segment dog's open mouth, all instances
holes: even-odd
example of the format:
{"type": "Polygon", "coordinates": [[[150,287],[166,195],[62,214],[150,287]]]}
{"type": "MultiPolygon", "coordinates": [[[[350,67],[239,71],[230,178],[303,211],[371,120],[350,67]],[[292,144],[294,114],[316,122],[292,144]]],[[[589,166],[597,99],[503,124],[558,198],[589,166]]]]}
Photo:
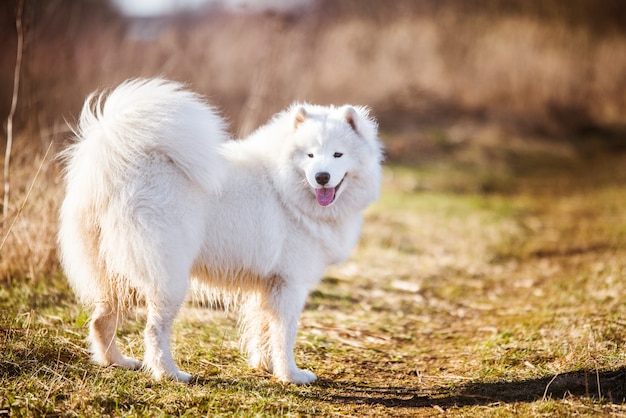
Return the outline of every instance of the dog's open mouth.
{"type": "Polygon", "coordinates": [[[345,179],[345,175],[336,187],[332,187],[315,189],[316,199],[319,205],[323,206],[327,206],[334,202],[337,192],[345,179]]]}

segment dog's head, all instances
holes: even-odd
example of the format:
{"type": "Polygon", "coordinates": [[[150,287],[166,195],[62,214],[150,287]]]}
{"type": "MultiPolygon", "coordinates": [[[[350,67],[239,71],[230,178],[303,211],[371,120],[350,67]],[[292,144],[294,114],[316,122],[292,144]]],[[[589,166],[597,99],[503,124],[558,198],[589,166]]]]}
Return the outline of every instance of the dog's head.
{"type": "Polygon", "coordinates": [[[346,105],[339,108],[307,105],[296,105],[289,110],[293,126],[293,134],[291,140],[295,146],[291,155],[296,166],[302,170],[309,193],[309,198],[322,207],[332,206],[343,199],[351,201],[350,206],[364,206],[377,198],[380,184],[380,165],[382,158],[381,145],[377,137],[377,124],[368,115],[368,108],[346,105]]]}

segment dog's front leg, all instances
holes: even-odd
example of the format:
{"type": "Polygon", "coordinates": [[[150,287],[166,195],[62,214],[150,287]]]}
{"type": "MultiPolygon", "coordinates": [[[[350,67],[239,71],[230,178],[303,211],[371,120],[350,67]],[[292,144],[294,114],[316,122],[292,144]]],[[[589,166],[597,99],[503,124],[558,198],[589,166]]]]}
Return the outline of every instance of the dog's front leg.
{"type": "Polygon", "coordinates": [[[277,290],[269,302],[269,308],[271,312],[269,348],[271,352],[273,374],[281,381],[297,384],[307,384],[317,380],[316,375],[309,371],[299,369],[296,365],[293,352],[298,328],[298,321],[308,293],[307,289],[298,289],[285,286],[277,290]]]}

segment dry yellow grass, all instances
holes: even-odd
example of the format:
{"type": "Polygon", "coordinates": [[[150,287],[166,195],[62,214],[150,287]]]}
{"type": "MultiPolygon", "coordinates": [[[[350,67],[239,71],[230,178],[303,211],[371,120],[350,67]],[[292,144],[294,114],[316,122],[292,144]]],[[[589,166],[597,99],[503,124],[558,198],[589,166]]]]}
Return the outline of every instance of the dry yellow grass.
{"type": "Polygon", "coordinates": [[[26,140],[22,137],[17,139],[23,143],[17,147],[11,165],[11,196],[7,217],[2,220],[0,248],[0,279],[5,280],[37,280],[57,272],[59,268],[56,252],[56,238],[58,210],[62,196],[60,168],[55,158],[55,149],[53,144],[43,153],[32,146],[32,141],[26,140]]]}

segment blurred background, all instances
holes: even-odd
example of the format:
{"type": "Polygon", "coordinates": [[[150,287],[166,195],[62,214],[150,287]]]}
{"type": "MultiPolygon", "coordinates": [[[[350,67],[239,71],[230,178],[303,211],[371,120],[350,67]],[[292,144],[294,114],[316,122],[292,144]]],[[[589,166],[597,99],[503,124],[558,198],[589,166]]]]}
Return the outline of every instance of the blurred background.
{"type": "Polygon", "coordinates": [[[7,128],[13,93],[17,46],[16,15],[22,9],[23,48],[9,165],[0,161],[10,193],[1,228],[4,246],[0,245],[0,273],[1,277],[51,275],[58,271],[55,241],[58,208],[62,197],[60,164],[52,156],[67,144],[86,95],[133,77],[165,76],[185,83],[208,98],[223,113],[233,137],[243,137],[294,101],[368,105],[380,123],[380,135],[386,146],[388,167],[411,167],[410,181],[394,180],[383,185],[388,191],[400,184],[406,195],[423,191],[476,194],[512,194],[530,187],[525,179],[532,177],[532,191],[549,182],[546,194],[607,184],[624,185],[626,152],[626,2],[617,0],[232,0],[8,0],[0,3],[0,152],[6,157],[7,128]]]}
{"type": "MultiPolygon", "coordinates": [[[[244,136],[293,101],[370,105],[381,126],[381,135],[387,145],[389,162],[414,163],[477,149],[540,147],[555,150],[573,146],[586,152],[599,148],[620,149],[626,146],[626,2],[619,0],[341,0],[45,0],[23,0],[24,47],[19,98],[14,122],[16,135],[25,132],[44,149],[76,120],[85,96],[94,90],[113,86],[130,77],[162,75],[186,83],[209,98],[227,118],[234,136],[244,136]]],[[[19,0],[8,0],[0,4],[0,113],[6,130],[6,116],[10,109],[16,51],[15,18],[19,0]]]]}

